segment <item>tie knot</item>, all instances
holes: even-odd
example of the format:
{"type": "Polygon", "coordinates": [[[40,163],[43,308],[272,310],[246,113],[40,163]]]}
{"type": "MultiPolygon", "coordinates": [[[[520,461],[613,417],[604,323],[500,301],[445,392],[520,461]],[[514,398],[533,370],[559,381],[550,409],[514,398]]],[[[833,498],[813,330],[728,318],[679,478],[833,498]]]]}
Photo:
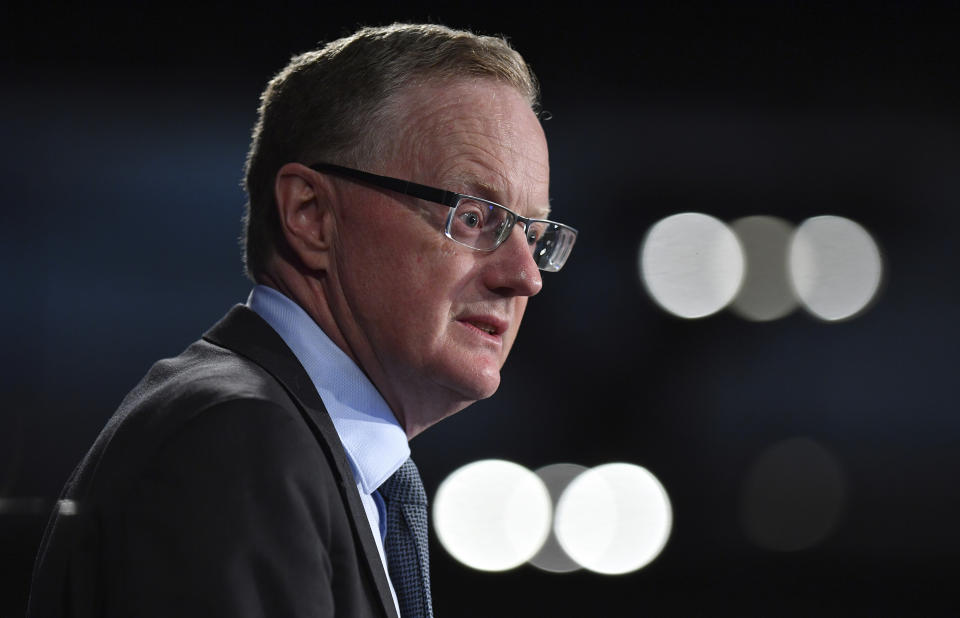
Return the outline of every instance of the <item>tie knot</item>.
{"type": "Polygon", "coordinates": [[[379,489],[382,497],[388,502],[397,502],[401,504],[417,504],[426,505],[427,501],[426,495],[419,472],[412,459],[408,458],[399,469],[382,484],[379,489]]]}

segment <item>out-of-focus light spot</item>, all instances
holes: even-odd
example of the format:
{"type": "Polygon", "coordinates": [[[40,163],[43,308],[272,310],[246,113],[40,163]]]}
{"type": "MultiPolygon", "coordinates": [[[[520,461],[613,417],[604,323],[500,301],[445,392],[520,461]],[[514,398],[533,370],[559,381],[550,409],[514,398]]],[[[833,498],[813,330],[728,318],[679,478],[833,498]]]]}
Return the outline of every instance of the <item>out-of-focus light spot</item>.
{"type": "Polygon", "coordinates": [[[773,320],[788,315],[797,305],[797,300],[789,280],[787,261],[789,247],[793,232],[793,226],[784,220],[769,216],[751,216],[736,220],[730,226],[739,239],[744,251],[746,263],[743,283],[731,305],[731,309],[744,318],[755,321],[773,320]]]}
{"type": "Polygon", "coordinates": [[[705,214],[695,213],[682,213],[662,219],[650,229],[642,244],[640,256],[640,268],[643,281],[653,299],[667,311],[684,318],[700,318],[714,313],[725,307],[734,297],[742,282],[744,271],[744,255],[736,235],[722,222],[705,214]]]}
{"type": "Polygon", "coordinates": [[[0,515],[12,515],[41,514],[49,511],[49,502],[40,497],[27,497],[23,498],[0,498],[0,515]]]}
{"type": "Polygon", "coordinates": [[[57,506],[60,514],[65,516],[69,516],[76,515],[78,510],[78,504],[73,500],[67,499],[63,499],[58,501],[57,506]]]}
{"type": "MultiPolygon", "coordinates": [[[[556,573],[570,572],[579,569],[580,565],[569,557],[557,541],[555,534],[552,529],[543,546],[537,554],[530,559],[531,564],[543,570],[556,573]]],[[[535,471],[547,488],[554,504],[556,504],[572,480],[588,469],[584,466],[563,463],[545,466],[535,471]]]]}
{"type": "Polygon", "coordinates": [[[48,511],[51,504],[42,498],[0,498],[0,515],[34,515],[48,511]]]}
{"type": "Polygon", "coordinates": [[[543,545],[549,532],[552,513],[552,506],[549,492],[537,475],[518,464],[501,460],[484,460],[465,465],[448,476],[439,487],[435,496],[433,512],[434,528],[442,545],[455,559],[472,568],[488,571],[500,571],[514,568],[529,560],[543,545]]]}
{"type": "Polygon", "coordinates": [[[873,298],[881,282],[882,266],[880,251],[869,233],[856,222],[838,216],[820,216],[805,220],[798,228],[790,245],[789,268],[796,293],[807,309],[816,316],[830,321],[848,318],[863,310],[873,298]]]}
{"type": "Polygon", "coordinates": [[[581,474],[570,483],[557,504],[554,528],[558,541],[567,554],[584,568],[603,574],[622,574],[641,568],[656,558],[665,546],[672,527],[672,510],[666,491],[652,474],[639,466],[623,463],[611,463],[593,468],[581,474]]]}
{"type": "Polygon", "coordinates": [[[794,438],[771,446],[758,457],[744,483],[741,504],[741,520],[745,535],[758,546],[776,551],[794,551],[809,548],[821,542],[838,523],[844,504],[844,482],[841,468],[833,456],[819,444],[807,438],[794,438]]]}

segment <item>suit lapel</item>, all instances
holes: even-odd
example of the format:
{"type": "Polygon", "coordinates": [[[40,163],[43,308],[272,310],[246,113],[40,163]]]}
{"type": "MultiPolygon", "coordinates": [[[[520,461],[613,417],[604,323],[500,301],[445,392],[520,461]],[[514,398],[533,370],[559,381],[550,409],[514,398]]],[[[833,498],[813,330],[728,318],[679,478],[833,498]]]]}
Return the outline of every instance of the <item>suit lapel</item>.
{"type": "Polygon", "coordinates": [[[381,559],[363,506],[356,488],[356,483],[341,442],[323,403],[307,373],[279,335],[262,318],[245,306],[236,304],[227,315],[204,335],[204,339],[232,350],[258,364],[282,384],[297,404],[332,466],[338,479],[340,492],[347,504],[355,538],[362,548],[368,570],[377,588],[384,611],[392,618],[398,618],[381,559]]]}

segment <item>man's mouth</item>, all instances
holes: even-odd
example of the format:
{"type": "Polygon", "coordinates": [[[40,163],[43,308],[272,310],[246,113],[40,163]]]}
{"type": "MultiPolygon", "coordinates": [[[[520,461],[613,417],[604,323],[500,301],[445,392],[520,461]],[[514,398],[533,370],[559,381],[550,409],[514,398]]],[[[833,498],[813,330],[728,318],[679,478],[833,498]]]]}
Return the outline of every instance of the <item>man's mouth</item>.
{"type": "Polygon", "coordinates": [[[496,328],[491,325],[480,322],[470,321],[469,323],[477,328],[486,332],[490,334],[496,334],[496,328]]]}
{"type": "Polygon", "coordinates": [[[506,323],[500,320],[490,317],[470,316],[460,317],[460,321],[490,335],[498,336],[505,332],[507,328],[506,323]]]}

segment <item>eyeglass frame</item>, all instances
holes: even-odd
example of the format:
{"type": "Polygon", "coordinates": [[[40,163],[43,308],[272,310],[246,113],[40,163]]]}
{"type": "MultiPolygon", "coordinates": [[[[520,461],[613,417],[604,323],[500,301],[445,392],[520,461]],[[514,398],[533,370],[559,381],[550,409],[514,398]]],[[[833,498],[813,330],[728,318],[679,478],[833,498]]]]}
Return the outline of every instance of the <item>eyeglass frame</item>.
{"type": "Polygon", "coordinates": [[[550,220],[524,217],[497,202],[471,195],[446,190],[392,177],[377,174],[335,164],[320,162],[307,166],[312,170],[323,173],[325,172],[369,184],[405,195],[446,206],[451,209],[444,226],[444,235],[456,243],[478,251],[493,252],[511,236],[513,228],[517,223],[522,223],[524,232],[528,230],[530,222],[538,222],[556,226],[572,232],[572,240],[561,265],[553,269],[541,267],[534,255],[538,268],[546,272],[557,272],[565,265],[578,235],[578,230],[568,225],[550,220]],[[451,232],[454,212],[463,199],[478,201],[507,211],[514,219],[509,230],[504,230],[497,238],[495,245],[487,249],[475,247],[454,238],[451,232]]]}

